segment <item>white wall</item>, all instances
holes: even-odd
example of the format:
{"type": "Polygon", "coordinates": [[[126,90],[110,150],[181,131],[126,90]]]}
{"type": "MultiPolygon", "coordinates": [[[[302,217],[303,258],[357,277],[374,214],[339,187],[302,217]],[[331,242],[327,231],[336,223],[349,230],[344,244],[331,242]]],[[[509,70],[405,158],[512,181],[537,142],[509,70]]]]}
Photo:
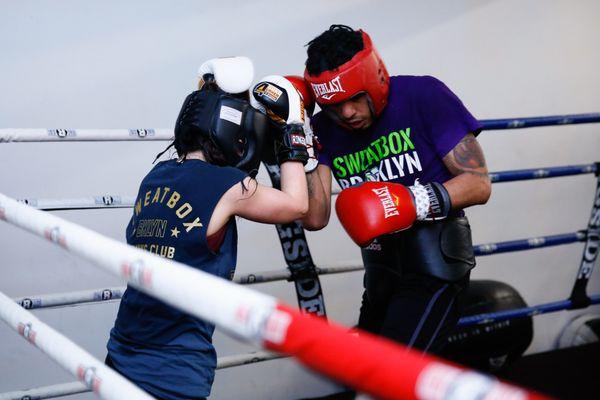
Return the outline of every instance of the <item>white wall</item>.
{"type": "MultiPolygon", "coordinates": [[[[184,96],[194,88],[196,67],[209,57],[245,54],[254,60],[258,77],[272,72],[301,74],[305,57],[303,44],[335,22],[368,30],[393,74],[433,74],[447,83],[479,119],[592,112],[600,112],[600,54],[598,50],[600,3],[594,0],[565,1],[373,1],[359,0],[301,1],[115,1],[89,2],[58,0],[12,2],[1,0],[0,5],[0,128],[105,128],[172,127],[184,96]]],[[[15,143],[0,145],[0,191],[10,196],[56,198],[106,194],[134,195],[155,154],[163,148],[165,143],[15,143]]],[[[594,190],[594,177],[587,176],[495,185],[490,204],[469,210],[476,243],[574,231],[586,226],[594,190]]],[[[123,283],[48,243],[5,224],[0,224],[0,290],[12,297],[119,285],[123,283]]],[[[505,132],[486,132],[480,136],[491,171],[600,161],[600,125],[580,125],[505,132]]],[[[503,280],[515,286],[531,305],[565,298],[569,294],[584,246],[580,244],[480,258],[473,277],[503,280]]],[[[314,395],[334,390],[326,381],[309,374],[289,360],[219,371],[213,390],[213,399],[283,399],[314,395]]],[[[38,351],[0,323],[0,392],[73,380],[38,351]]],[[[114,320],[117,303],[36,311],[36,315],[96,355],[103,358],[108,332],[114,320]]],[[[283,268],[284,264],[274,228],[240,220],[239,273],[283,268]]],[[[360,272],[322,278],[329,316],[348,325],[355,323],[361,290],[360,272]]],[[[318,265],[357,261],[360,255],[335,220],[325,230],[307,235],[318,265]]],[[[121,240],[130,210],[99,210],[95,211],[63,211],[56,214],[121,240]]],[[[550,349],[561,328],[579,311],[535,317],[535,338],[530,353],[550,349]]],[[[287,282],[254,286],[295,304],[292,285],[287,282]]],[[[246,351],[250,348],[217,333],[215,340],[220,356],[246,351]]],[[[600,272],[590,281],[590,293],[600,293],[600,272]]],[[[72,398],[93,398],[88,394],[72,398]]]]}

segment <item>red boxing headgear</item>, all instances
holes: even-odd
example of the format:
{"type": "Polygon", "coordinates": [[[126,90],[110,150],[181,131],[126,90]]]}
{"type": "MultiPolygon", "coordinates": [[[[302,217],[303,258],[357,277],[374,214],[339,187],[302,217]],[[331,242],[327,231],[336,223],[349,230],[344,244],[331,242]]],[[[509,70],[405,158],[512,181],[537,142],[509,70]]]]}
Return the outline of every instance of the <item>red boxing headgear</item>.
{"type": "Polygon", "coordinates": [[[360,92],[366,92],[370,98],[374,113],[377,117],[386,106],[389,92],[389,75],[385,65],[374,47],[368,34],[360,29],[364,47],[347,62],[332,70],[325,71],[318,75],[312,76],[305,70],[304,77],[310,84],[317,103],[324,106],[341,102],[349,99],[360,92]]]}

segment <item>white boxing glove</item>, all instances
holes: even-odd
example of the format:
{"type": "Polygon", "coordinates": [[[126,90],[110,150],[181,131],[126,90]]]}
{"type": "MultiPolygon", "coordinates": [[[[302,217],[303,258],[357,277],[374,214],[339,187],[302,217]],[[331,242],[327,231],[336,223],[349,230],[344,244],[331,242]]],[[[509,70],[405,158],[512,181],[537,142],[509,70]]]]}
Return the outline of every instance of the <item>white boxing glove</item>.
{"type": "Polygon", "coordinates": [[[289,80],[282,76],[278,75],[270,75],[263,78],[255,85],[250,97],[250,102],[253,107],[266,113],[275,123],[282,124],[304,125],[305,119],[305,113],[301,96],[295,87],[289,80]]]}
{"type": "Polygon", "coordinates": [[[232,57],[214,58],[203,63],[198,70],[198,76],[199,80],[198,87],[201,90],[206,83],[208,79],[214,79],[215,83],[225,92],[233,94],[241,93],[247,91],[251,86],[254,76],[254,69],[252,61],[249,58],[241,56],[232,57]]]}
{"type": "Polygon", "coordinates": [[[264,112],[273,122],[279,133],[274,138],[274,149],[279,163],[287,161],[299,161],[306,165],[309,158],[304,130],[306,121],[305,112],[301,95],[290,81],[283,76],[275,75],[268,75],[255,85],[251,93],[250,102],[253,107],[264,112]]]}

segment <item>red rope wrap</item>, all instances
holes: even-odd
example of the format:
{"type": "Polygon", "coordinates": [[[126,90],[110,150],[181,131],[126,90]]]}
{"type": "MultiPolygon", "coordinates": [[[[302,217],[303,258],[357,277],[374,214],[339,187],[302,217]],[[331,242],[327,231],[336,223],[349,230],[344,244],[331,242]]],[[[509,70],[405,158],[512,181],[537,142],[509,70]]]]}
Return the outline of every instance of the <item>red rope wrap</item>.
{"type": "Polygon", "coordinates": [[[266,348],[293,356],[309,367],[348,385],[382,399],[450,399],[459,398],[463,399],[474,398],[490,400],[508,399],[513,400],[542,400],[548,397],[509,385],[487,376],[428,355],[409,349],[394,342],[363,332],[349,332],[346,328],[309,315],[304,315],[286,305],[279,304],[275,313],[267,324],[267,331],[270,325],[279,333],[275,335],[267,335],[270,339],[265,341],[266,348]]]}

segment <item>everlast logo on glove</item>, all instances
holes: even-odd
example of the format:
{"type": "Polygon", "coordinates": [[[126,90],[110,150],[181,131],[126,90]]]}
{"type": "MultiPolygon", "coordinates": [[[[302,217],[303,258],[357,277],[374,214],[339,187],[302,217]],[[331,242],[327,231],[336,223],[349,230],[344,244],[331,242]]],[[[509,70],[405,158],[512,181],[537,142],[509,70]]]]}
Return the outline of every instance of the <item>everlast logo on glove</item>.
{"type": "Polygon", "coordinates": [[[378,197],[384,209],[385,214],[384,217],[386,219],[390,217],[399,215],[399,212],[397,208],[398,200],[397,198],[394,199],[390,193],[388,188],[389,187],[385,186],[381,188],[371,189],[378,197]]]}
{"type": "Polygon", "coordinates": [[[317,97],[322,98],[326,100],[329,100],[338,93],[346,93],[342,86],[339,75],[329,82],[317,84],[311,83],[312,88],[316,96],[317,97]]]}

